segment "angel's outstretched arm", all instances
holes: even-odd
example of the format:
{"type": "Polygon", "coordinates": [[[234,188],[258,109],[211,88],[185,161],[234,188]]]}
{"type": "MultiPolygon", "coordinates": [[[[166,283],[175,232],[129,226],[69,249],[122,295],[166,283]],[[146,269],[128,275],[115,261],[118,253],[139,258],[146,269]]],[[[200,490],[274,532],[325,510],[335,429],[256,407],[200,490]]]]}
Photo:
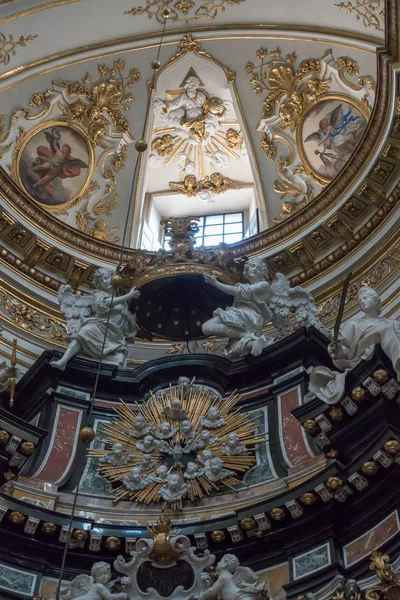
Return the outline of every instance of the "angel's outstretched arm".
{"type": "Polygon", "coordinates": [[[222,283],[218,281],[215,275],[210,275],[206,274],[202,277],[204,277],[205,282],[225,293],[232,296],[236,296],[239,292],[239,288],[237,286],[233,286],[225,284],[222,283]]]}
{"type": "Polygon", "coordinates": [[[128,302],[133,299],[139,297],[140,293],[134,286],[128,293],[121,296],[115,297],[112,300],[110,296],[110,298],[105,300],[106,304],[111,307],[115,307],[116,305],[121,304],[125,302],[128,302]]]}

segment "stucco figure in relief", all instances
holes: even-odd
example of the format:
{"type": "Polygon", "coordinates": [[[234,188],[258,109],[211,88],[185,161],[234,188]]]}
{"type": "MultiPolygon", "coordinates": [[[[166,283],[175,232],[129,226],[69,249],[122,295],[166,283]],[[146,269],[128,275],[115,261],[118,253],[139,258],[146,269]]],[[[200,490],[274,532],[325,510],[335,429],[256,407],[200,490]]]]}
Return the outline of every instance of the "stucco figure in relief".
{"type": "Polygon", "coordinates": [[[122,368],[126,367],[128,356],[127,342],[134,340],[138,329],[135,315],[128,311],[128,303],[141,294],[133,287],[126,295],[112,297],[113,289],[111,281],[114,271],[106,268],[100,268],[95,273],[93,280],[96,290],[89,296],[84,296],[73,294],[69,285],[61,285],[58,296],[61,311],[66,318],[71,338],[71,342],[60,360],[49,362],[51,366],[64,371],[67,364],[75,355],[82,354],[98,361],[103,356],[115,363],[122,368]]]}
{"type": "Polygon", "coordinates": [[[186,496],[190,488],[188,484],[184,483],[181,477],[177,474],[169,474],[167,480],[166,484],[160,488],[159,493],[163,499],[169,502],[173,502],[181,500],[185,496],[186,496]]]}
{"type": "Polygon", "coordinates": [[[283,274],[277,273],[272,282],[267,281],[268,271],[266,263],[260,258],[247,260],[243,272],[245,283],[239,283],[234,286],[220,283],[214,275],[203,275],[206,282],[234,298],[233,305],[225,309],[219,308],[215,310],[212,318],[203,324],[202,328],[204,335],[228,337],[229,342],[225,350],[225,355],[230,358],[243,357],[247,355],[257,356],[261,354],[262,350],[274,342],[274,337],[263,334],[263,328],[270,320],[283,335],[288,335],[289,316],[293,313],[298,324],[308,327],[312,325],[325,332],[327,332],[318,319],[318,310],[312,297],[309,293],[298,286],[291,288],[288,280],[283,274]]]}
{"type": "Polygon", "coordinates": [[[191,596],[190,600],[262,600],[267,597],[266,594],[265,585],[251,569],[247,567],[241,567],[236,556],[231,554],[225,554],[216,567],[218,577],[216,582],[198,596],[191,596]]]}
{"type": "Polygon", "coordinates": [[[391,361],[398,378],[400,380],[400,322],[392,319],[388,319],[380,316],[381,308],[381,298],[373,288],[363,285],[358,292],[359,307],[364,314],[361,318],[353,318],[342,325],[337,344],[331,343],[327,348],[335,366],[340,371],[333,371],[326,367],[320,366],[314,368],[310,374],[309,391],[328,404],[335,404],[341,400],[344,394],[346,373],[353,368],[362,360],[369,360],[373,355],[376,344],[380,344],[382,349],[391,361]]]}
{"type": "Polygon", "coordinates": [[[192,144],[203,143],[216,132],[219,126],[219,118],[224,114],[226,110],[223,103],[219,98],[211,96],[206,90],[201,88],[199,79],[195,75],[190,75],[186,80],[183,88],[175,90],[167,90],[165,99],[157,98],[155,102],[155,110],[159,113],[160,121],[169,127],[174,127],[181,137],[192,144]]]}
{"type": "Polygon", "coordinates": [[[123,444],[117,441],[112,447],[110,451],[103,456],[103,457],[99,459],[99,462],[103,464],[109,464],[114,466],[125,465],[132,460],[133,456],[130,452],[125,452],[125,448],[123,444]]]}
{"type": "Polygon", "coordinates": [[[222,444],[222,454],[226,456],[232,456],[241,454],[246,453],[247,449],[244,443],[240,441],[240,438],[238,434],[234,432],[228,434],[226,442],[222,444]]]}
{"type": "MultiPolygon", "coordinates": [[[[110,591],[111,573],[111,567],[104,561],[93,564],[91,571],[91,576],[82,574],[77,576],[71,583],[71,587],[66,590],[61,590],[60,597],[64,600],[129,600],[129,596],[125,592],[113,593],[110,591]]],[[[130,583],[129,578],[122,578],[121,582],[124,586],[130,583]]]]}

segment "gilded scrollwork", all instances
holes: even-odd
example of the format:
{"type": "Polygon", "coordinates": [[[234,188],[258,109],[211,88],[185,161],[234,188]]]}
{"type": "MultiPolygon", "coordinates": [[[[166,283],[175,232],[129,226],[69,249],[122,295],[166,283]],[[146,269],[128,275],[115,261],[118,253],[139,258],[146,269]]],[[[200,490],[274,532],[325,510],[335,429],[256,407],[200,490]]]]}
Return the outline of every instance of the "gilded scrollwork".
{"type": "Polygon", "coordinates": [[[146,5],[133,8],[125,13],[134,16],[147,15],[149,19],[155,18],[159,22],[163,24],[165,20],[163,13],[163,9],[168,8],[170,11],[169,19],[174,22],[185,22],[203,19],[213,20],[217,17],[220,11],[224,12],[227,6],[237,5],[246,1],[244,0],[146,0],[146,5]]]}
{"type": "Polygon", "coordinates": [[[26,303],[0,289],[0,309],[2,309],[2,316],[7,319],[20,328],[46,338],[60,342],[66,342],[68,338],[66,326],[65,324],[33,308],[26,303]]]}
{"type": "MultiPolygon", "coordinates": [[[[332,180],[347,162],[365,130],[374,96],[373,84],[370,77],[359,77],[356,84],[348,82],[342,73],[357,77],[359,70],[357,63],[351,57],[341,56],[335,60],[330,51],[320,58],[308,58],[298,62],[296,51],[283,55],[279,47],[272,50],[261,48],[256,53],[257,61],[246,63],[245,71],[250,75],[254,93],[258,95],[266,93],[262,106],[262,119],[258,128],[263,134],[261,148],[266,157],[277,162],[277,170],[279,178],[275,180],[274,189],[284,202],[281,220],[305,205],[321,191],[323,187],[332,180]],[[275,142],[282,142],[282,152],[278,154],[278,146],[275,142]]],[[[273,219],[276,224],[280,219],[273,219]]]]}
{"type": "Polygon", "coordinates": [[[116,235],[119,230],[119,227],[113,227],[107,230],[107,221],[104,219],[97,219],[92,214],[92,213],[97,216],[104,214],[111,216],[113,211],[118,206],[119,198],[117,195],[112,198],[97,201],[93,207],[92,212],[88,210],[88,202],[85,203],[76,214],[76,225],[79,230],[96,239],[107,242],[118,244],[120,241],[120,237],[116,235]]]}
{"type": "Polygon", "coordinates": [[[348,13],[356,13],[356,20],[361,20],[364,26],[368,29],[373,28],[379,31],[383,31],[385,19],[384,0],[355,0],[355,3],[349,2],[341,2],[334,5],[342,11],[346,11],[348,13]]]}
{"type": "Polygon", "coordinates": [[[29,43],[39,36],[37,35],[28,35],[27,37],[21,36],[16,40],[13,35],[9,34],[8,36],[0,31],[0,64],[7,65],[10,61],[12,56],[15,56],[17,52],[17,47],[25,47],[29,43]]]}
{"type": "Polygon", "coordinates": [[[61,106],[63,113],[63,119],[68,122],[81,124],[87,128],[88,134],[93,143],[107,149],[104,137],[108,131],[108,122],[105,115],[110,115],[116,132],[122,132],[130,135],[130,125],[122,111],[128,111],[134,98],[129,90],[140,78],[140,71],[136,68],[129,69],[128,75],[124,73],[126,63],[121,59],[117,59],[111,67],[104,65],[99,65],[98,69],[100,76],[99,80],[93,81],[91,76],[88,72],[81,81],[65,82],[59,85],[67,90],[69,97],[80,97],[78,100],[66,106],[61,106]],[[80,98],[85,98],[85,102],[80,98]]]}

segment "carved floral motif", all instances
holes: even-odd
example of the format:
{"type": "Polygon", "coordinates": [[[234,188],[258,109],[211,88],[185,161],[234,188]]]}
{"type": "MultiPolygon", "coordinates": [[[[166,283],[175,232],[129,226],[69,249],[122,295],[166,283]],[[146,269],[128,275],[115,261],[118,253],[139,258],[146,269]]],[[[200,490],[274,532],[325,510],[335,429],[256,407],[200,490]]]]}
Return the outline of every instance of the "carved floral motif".
{"type": "Polygon", "coordinates": [[[33,40],[39,36],[36,35],[30,35],[27,37],[21,36],[17,41],[13,35],[9,34],[8,39],[5,34],[0,32],[0,64],[7,65],[10,61],[12,56],[15,56],[17,51],[17,47],[24,47],[33,40]]]}
{"type": "Polygon", "coordinates": [[[224,12],[227,6],[238,5],[246,0],[146,0],[145,6],[140,6],[125,12],[125,14],[129,14],[134,16],[147,15],[149,19],[156,18],[157,21],[163,24],[165,20],[163,13],[163,9],[167,8],[171,11],[168,18],[174,22],[185,22],[203,19],[213,20],[217,17],[220,11],[224,12]]]}

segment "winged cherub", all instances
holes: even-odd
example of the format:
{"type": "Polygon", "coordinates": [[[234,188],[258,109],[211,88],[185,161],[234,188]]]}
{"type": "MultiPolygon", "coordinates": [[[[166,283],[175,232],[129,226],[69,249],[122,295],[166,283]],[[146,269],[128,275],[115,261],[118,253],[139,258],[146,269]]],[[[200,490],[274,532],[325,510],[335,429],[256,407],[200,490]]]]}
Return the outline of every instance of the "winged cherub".
{"type": "MultiPolygon", "coordinates": [[[[91,570],[91,576],[85,575],[79,575],[72,581],[70,589],[62,590],[60,597],[64,600],[128,600],[129,596],[125,593],[114,593],[110,592],[111,572],[110,566],[105,562],[101,561],[94,564],[91,570]]],[[[124,578],[125,583],[128,583],[128,578],[124,578]]]]}
{"type": "Polygon", "coordinates": [[[356,149],[365,130],[366,125],[365,120],[361,117],[352,115],[352,107],[348,104],[348,110],[344,114],[343,104],[339,104],[335,109],[319,121],[319,129],[311,134],[305,139],[305,143],[310,142],[315,142],[319,145],[315,152],[320,158],[324,165],[320,170],[321,174],[332,178],[337,175],[344,166],[350,156],[356,149]],[[321,146],[322,150],[318,150],[321,146]]]}
{"type": "Polygon", "coordinates": [[[108,356],[122,368],[126,366],[128,355],[127,341],[135,338],[137,331],[136,316],[128,311],[128,302],[141,295],[134,287],[126,295],[113,297],[111,279],[115,272],[106,268],[100,268],[95,272],[93,280],[96,290],[88,297],[73,294],[69,285],[60,286],[58,297],[61,310],[66,317],[69,331],[72,339],[62,358],[57,361],[49,362],[52,367],[64,370],[69,360],[80,353],[97,360],[104,356],[108,356]]]}
{"type": "Polygon", "coordinates": [[[198,597],[193,596],[188,600],[216,600],[220,598],[222,600],[262,600],[266,597],[265,592],[265,585],[251,569],[247,567],[241,567],[238,558],[234,555],[230,554],[226,554],[217,565],[216,569],[218,576],[217,581],[210,587],[201,593],[198,597]]]}
{"type": "Polygon", "coordinates": [[[68,143],[61,144],[61,131],[57,128],[52,128],[50,132],[45,130],[44,134],[50,147],[39,145],[36,150],[37,157],[30,168],[26,169],[30,172],[38,172],[40,176],[39,180],[32,185],[33,189],[43,186],[49,196],[53,196],[53,189],[52,182],[55,178],[59,177],[63,179],[68,178],[72,178],[80,175],[81,169],[88,168],[88,165],[83,161],[71,155],[72,149],[68,143]]]}

